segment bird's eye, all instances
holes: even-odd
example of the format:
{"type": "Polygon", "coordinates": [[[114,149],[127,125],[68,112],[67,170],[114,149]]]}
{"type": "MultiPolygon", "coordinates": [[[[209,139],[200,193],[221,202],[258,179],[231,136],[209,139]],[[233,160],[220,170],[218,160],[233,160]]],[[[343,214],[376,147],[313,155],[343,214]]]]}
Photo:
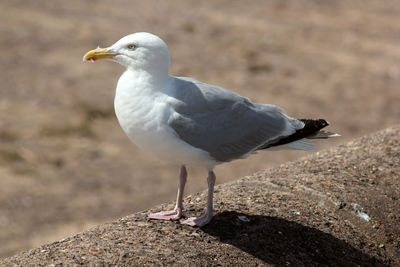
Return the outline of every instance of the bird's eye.
{"type": "Polygon", "coordinates": [[[136,48],[136,45],[134,44],[129,44],[127,47],[127,48],[132,50],[136,48]]]}

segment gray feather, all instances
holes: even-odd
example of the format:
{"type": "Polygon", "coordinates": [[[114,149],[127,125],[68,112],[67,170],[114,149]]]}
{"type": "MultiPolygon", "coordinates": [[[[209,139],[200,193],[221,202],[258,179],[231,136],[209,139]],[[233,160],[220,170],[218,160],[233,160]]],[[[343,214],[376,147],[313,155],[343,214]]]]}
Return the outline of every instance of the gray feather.
{"type": "Polygon", "coordinates": [[[242,157],[258,148],[283,136],[291,134],[295,131],[296,126],[289,123],[292,119],[286,116],[281,109],[273,105],[252,103],[249,100],[223,88],[209,85],[189,78],[176,78],[174,88],[175,92],[172,95],[178,100],[174,108],[176,112],[167,123],[172,127],[182,140],[193,146],[209,152],[210,155],[217,160],[223,162],[242,157]]]}

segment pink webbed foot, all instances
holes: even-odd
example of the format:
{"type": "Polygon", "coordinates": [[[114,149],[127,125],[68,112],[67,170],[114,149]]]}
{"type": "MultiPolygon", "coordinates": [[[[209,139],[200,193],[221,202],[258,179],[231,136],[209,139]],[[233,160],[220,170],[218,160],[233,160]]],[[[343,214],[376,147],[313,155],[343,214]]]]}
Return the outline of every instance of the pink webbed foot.
{"type": "Polygon", "coordinates": [[[163,220],[177,220],[181,218],[182,214],[182,209],[178,209],[180,208],[169,211],[163,211],[155,213],[152,213],[148,215],[148,219],[163,220]]]}
{"type": "Polygon", "coordinates": [[[194,227],[200,227],[204,226],[210,222],[212,218],[212,215],[204,214],[202,216],[198,217],[191,217],[183,221],[182,224],[185,224],[194,227]]]}

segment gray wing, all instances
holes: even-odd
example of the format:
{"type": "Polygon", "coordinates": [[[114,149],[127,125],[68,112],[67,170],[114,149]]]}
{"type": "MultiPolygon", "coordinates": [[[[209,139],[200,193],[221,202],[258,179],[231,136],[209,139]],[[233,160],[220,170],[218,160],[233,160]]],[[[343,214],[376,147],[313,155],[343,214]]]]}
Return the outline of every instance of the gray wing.
{"type": "Polygon", "coordinates": [[[287,117],[282,110],[273,105],[252,103],[248,99],[223,88],[201,83],[195,80],[187,78],[176,78],[175,83],[173,97],[178,100],[175,109],[176,113],[172,116],[168,122],[170,127],[172,127],[181,139],[193,146],[206,151],[215,159],[222,162],[228,161],[242,157],[260,147],[295,132],[295,127],[290,122],[291,118],[287,117]]]}

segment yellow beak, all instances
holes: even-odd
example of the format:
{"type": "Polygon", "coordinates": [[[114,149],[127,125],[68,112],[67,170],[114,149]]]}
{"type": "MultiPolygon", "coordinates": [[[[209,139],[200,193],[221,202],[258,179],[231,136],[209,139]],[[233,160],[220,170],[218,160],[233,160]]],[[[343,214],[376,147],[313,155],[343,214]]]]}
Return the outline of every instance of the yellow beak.
{"type": "Polygon", "coordinates": [[[117,53],[111,52],[107,49],[109,48],[97,48],[86,53],[83,58],[83,61],[94,61],[100,59],[108,59],[112,58],[117,55],[117,53]]]}

